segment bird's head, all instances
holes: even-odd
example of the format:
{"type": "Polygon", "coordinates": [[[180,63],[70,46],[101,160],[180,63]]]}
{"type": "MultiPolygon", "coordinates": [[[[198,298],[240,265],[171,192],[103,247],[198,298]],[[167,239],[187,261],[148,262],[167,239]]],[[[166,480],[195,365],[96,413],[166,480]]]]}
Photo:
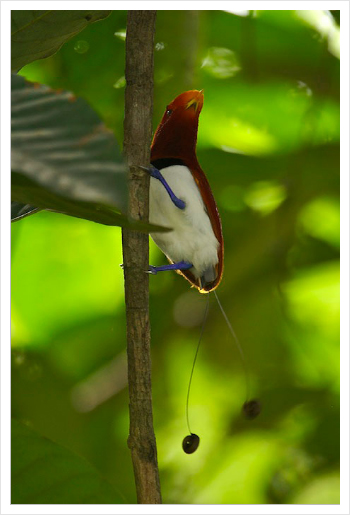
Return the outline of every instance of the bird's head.
{"type": "Polygon", "coordinates": [[[162,158],[167,158],[192,159],[195,155],[195,151],[197,139],[198,121],[203,104],[204,98],[203,91],[191,90],[183,93],[178,96],[167,106],[161,121],[155,133],[152,144],[151,159],[154,160],[162,158]]]}

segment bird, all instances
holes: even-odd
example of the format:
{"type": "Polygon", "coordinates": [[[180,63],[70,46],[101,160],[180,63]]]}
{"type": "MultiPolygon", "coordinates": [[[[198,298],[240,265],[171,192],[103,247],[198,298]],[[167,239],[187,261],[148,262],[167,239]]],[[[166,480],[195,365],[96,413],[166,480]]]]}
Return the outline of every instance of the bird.
{"type": "Polygon", "coordinates": [[[180,94],[168,105],[154,135],[151,147],[150,167],[140,167],[150,173],[149,220],[152,224],[163,225],[172,229],[168,232],[150,232],[152,239],[167,257],[170,264],[159,266],[150,266],[148,271],[153,274],[168,270],[174,270],[183,276],[201,293],[207,293],[207,304],[200,336],[195,355],[188,387],[186,406],[187,425],[189,433],[182,441],[182,448],[186,454],[191,454],[197,450],[200,440],[199,436],[191,431],[189,420],[189,396],[193,372],[206,321],[209,305],[209,294],[212,290],[240,354],[244,368],[246,383],[246,399],[242,410],[247,418],[254,419],[260,412],[260,402],[256,399],[249,400],[249,378],[243,351],[238,339],[219,299],[216,290],[223,277],[224,244],[221,220],[216,203],[207,178],[197,159],[196,150],[199,116],[203,107],[204,97],[202,90],[190,90],[180,94]]]}
{"type": "Polygon", "coordinates": [[[199,163],[196,154],[198,123],[204,100],[203,90],[190,90],[180,94],[168,105],[153,137],[151,148],[150,167],[142,167],[151,175],[149,195],[149,220],[151,224],[162,225],[173,229],[168,232],[150,232],[151,237],[167,258],[170,264],[161,266],[149,266],[149,273],[155,274],[162,271],[175,270],[191,283],[201,293],[208,293],[216,289],[221,281],[223,272],[224,245],[221,220],[213,194],[206,176],[199,163]]]}

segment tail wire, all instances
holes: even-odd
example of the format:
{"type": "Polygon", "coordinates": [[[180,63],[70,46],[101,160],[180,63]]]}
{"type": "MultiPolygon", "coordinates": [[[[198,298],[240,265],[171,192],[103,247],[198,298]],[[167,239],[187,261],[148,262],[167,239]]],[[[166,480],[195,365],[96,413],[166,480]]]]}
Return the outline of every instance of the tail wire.
{"type": "MultiPolygon", "coordinates": [[[[247,366],[243,350],[241,346],[238,338],[229,320],[219,299],[216,291],[214,289],[214,294],[219,307],[222,314],[226,322],[230,332],[233,338],[239,353],[244,371],[245,378],[246,384],[246,401],[248,401],[250,394],[250,380],[247,366]]],[[[206,305],[201,328],[200,336],[197,345],[193,362],[187,391],[186,408],[186,414],[187,426],[190,434],[192,434],[190,427],[189,418],[189,400],[191,387],[195,365],[197,360],[198,354],[205,328],[208,316],[209,308],[209,294],[208,292],[207,297],[206,305]]]]}
{"type": "Polygon", "coordinates": [[[247,366],[243,350],[240,343],[238,338],[228,318],[218,297],[216,290],[214,290],[214,294],[217,301],[219,307],[225,320],[230,331],[234,339],[237,348],[239,352],[242,364],[244,371],[246,383],[246,401],[248,401],[250,394],[250,380],[247,366]]]}
{"type": "Polygon", "coordinates": [[[197,345],[190,376],[187,393],[186,406],[186,417],[188,429],[190,434],[192,434],[190,427],[189,420],[189,399],[192,380],[195,366],[200,346],[204,332],[205,327],[208,316],[209,308],[209,294],[208,292],[205,310],[203,319],[202,324],[200,335],[197,345]]]}

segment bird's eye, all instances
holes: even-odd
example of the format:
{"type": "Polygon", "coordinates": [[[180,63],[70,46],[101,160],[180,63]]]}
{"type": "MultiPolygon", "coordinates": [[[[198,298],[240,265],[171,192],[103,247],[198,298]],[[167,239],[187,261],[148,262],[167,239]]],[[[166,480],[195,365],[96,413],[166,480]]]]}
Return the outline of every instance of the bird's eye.
{"type": "Polygon", "coordinates": [[[169,116],[171,116],[169,115],[173,112],[172,109],[167,109],[166,111],[166,115],[169,116]]]}

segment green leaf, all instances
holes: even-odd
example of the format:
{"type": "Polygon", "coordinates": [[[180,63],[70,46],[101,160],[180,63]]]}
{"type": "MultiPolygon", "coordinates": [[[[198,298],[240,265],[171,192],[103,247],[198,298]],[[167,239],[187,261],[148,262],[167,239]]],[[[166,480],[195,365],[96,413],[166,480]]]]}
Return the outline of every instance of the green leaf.
{"type": "Polygon", "coordinates": [[[84,459],[61,446],[40,435],[13,418],[11,426],[11,459],[12,463],[11,472],[11,504],[122,504],[121,495],[84,459]]]}
{"type": "MultiPolygon", "coordinates": [[[[31,212],[26,214],[31,214],[40,209],[45,209],[108,225],[123,225],[128,226],[131,224],[125,216],[106,206],[90,202],[74,201],[54,193],[27,177],[20,173],[12,172],[12,198],[15,198],[17,202],[27,205],[31,212]]],[[[14,220],[18,220],[24,217],[18,216],[14,220]]]]}
{"type": "Polygon", "coordinates": [[[25,65],[38,59],[46,58],[57,52],[63,44],[90,24],[108,16],[111,11],[94,11],[56,10],[45,11],[23,10],[11,10],[11,69],[16,71],[25,65]]]}
{"type": "Polygon", "coordinates": [[[308,483],[303,485],[292,501],[293,504],[304,504],[308,505],[313,504],[317,505],[324,504],[340,504],[340,480],[339,473],[333,471],[326,474],[321,475],[311,479],[308,483]]]}
{"type": "Polygon", "coordinates": [[[23,77],[12,75],[12,201],[42,209],[46,209],[108,225],[123,226],[147,231],[152,227],[148,224],[129,220],[125,214],[127,201],[127,180],[126,167],[119,151],[117,142],[112,132],[106,128],[97,115],[82,99],[76,99],[70,92],[55,92],[44,86],[39,86],[26,82],[23,77]]]}

